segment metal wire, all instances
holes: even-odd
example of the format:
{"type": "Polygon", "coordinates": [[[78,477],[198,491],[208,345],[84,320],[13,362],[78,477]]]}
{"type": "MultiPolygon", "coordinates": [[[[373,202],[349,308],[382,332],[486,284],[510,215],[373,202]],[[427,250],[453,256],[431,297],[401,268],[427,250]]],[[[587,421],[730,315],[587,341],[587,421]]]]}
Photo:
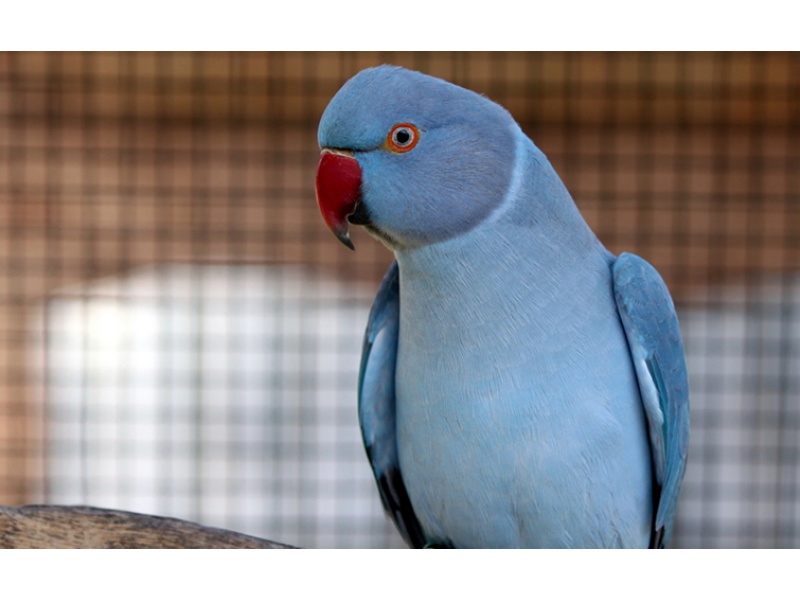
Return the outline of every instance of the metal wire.
{"type": "Polygon", "coordinates": [[[355,254],[337,244],[321,223],[314,200],[315,130],[323,108],[341,84],[361,68],[388,62],[428,72],[479,91],[506,106],[557,168],[598,237],[614,252],[636,251],[662,271],[679,308],[690,371],[693,428],[689,462],[673,545],[679,547],[800,547],[799,426],[800,355],[800,61],[790,53],[0,53],[0,503],[84,503],[175,516],[310,547],[389,547],[403,544],[383,515],[361,445],[356,417],[355,381],[363,329],[372,296],[392,256],[360,231],[354,232],[355,254]]]}

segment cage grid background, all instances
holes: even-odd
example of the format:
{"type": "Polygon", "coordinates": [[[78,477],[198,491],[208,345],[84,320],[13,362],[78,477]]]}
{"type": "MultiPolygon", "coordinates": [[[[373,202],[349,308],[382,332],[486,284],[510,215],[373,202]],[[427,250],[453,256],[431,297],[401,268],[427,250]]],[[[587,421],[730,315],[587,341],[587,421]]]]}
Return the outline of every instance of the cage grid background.
{"type": "Polygon", "coordinates": [[[173,516],[311,547],[398,547],[403,544],[383,515],[358,436],[355,389],[361,335],[372,296],[392,256],[360,231],[354,232],[355,254],[338,244],[319,219],[313,193],[317,123],[326,103],[346,79],[364,67],[388,62],[427,72],[474,89],[503,104],[551,160],[597,235],[614,252],[635,251],[659,268],[674,295],[687,349],[692,405],[690,454],[673,547],[800,547],[800,418],[800,58],[784,53],[0,53],[0,504],[91,504],[173,516]]]}

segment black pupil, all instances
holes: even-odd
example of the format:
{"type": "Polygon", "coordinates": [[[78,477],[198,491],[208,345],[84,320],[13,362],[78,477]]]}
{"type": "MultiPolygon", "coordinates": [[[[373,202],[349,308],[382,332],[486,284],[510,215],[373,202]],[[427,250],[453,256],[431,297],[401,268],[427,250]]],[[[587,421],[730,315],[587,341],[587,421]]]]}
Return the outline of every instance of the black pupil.
{"type": "Polygon", "coordinates": [[[400,128],[395,133],[395,142],[399,145],[403,146],[408,144],[411,140],[412,136],[409,130],[405,128],[400,128]]]}

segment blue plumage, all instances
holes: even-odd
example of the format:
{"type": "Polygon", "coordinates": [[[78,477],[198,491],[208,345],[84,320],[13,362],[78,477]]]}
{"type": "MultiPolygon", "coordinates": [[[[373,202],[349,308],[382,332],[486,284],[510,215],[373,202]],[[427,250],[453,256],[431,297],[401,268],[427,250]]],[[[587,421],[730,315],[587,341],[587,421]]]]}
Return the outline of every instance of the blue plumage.
{"type": "Polygon", "coordinates": [[[359,386],[359,412],[365,444],[385,507],[411,546],[500,547],[658,547],[668,543],[685,462],[688,437],[688,401],[683,349],[672,302],[662,280],[651,266],[634,255],[611,256],[589,229],[551,165],[502,107],[477,94],[432,77],[394,67],[381,67],[360,72],[334,97],[322,118],[318,138],[324,150],[317,176],[317,197],[330,228],[348,244],[344,218],[361,225],[395,252],[396,260],[381,285],[367,326],[359,386]]]}

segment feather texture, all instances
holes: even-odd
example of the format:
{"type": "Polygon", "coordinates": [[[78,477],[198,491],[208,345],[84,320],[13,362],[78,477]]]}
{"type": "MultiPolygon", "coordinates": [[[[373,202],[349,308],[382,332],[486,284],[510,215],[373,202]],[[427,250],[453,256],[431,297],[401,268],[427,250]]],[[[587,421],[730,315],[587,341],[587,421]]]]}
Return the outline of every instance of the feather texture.
{"type": "Polygon", "coordinates": [[[688,434],[688,397],[680,334],[668,290],[654,269],[636,256],[610,254],[589,228],[550,163],[505,110],[484,97],[435,78],[393,67],[380,67],[359,73],[334,97],[322,118],[319,134],[320,146],[349,151],[362,169],[361,197],[352,222],[362,224],[397,256],[379,289],[366,331],[359,384],[359,412],[365,444],[384,506],[409,545],[459,547],[661,547],[668,542],[685,463],[688,434]],[[413,150],[399,154],[386,147],[385,137],[396,123],[412,123],[420,135],[413,150]]]}

